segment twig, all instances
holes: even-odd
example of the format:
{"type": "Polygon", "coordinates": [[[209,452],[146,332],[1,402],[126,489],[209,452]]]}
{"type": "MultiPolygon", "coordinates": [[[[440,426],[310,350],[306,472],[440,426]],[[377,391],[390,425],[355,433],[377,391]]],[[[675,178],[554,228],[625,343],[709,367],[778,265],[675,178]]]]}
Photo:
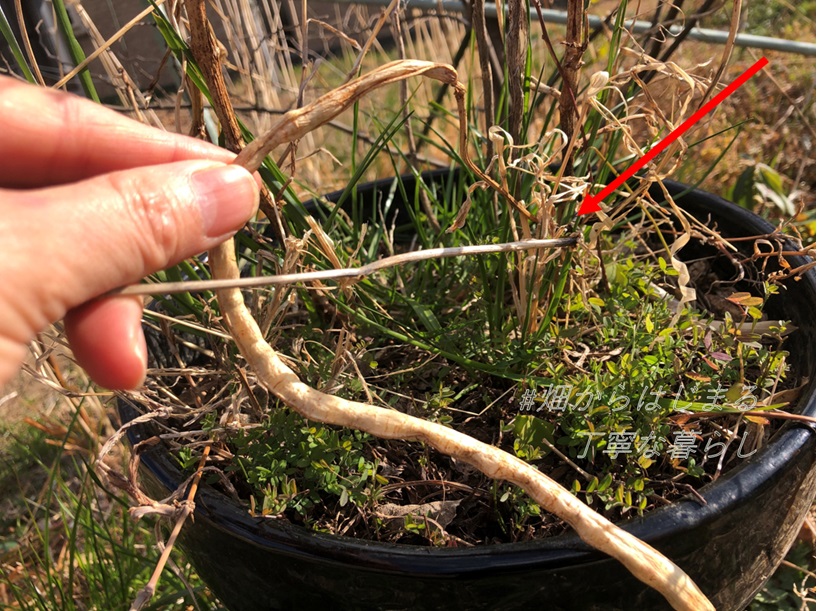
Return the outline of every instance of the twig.
{"type": "MultiPolygon", "coordinates": [[[[508,80],[507,84],[509,95],[508,122],[509,132],[516,143],[520,141],[524,107],[524,95],[525,85],[523,81],[526,51],[529,38],[529,28],[528,3],[523,0],[509,0],[508,5],[508,27],[506,37],[506,60],[508,72],[508,80]]],[[[513,148],[510,155],[514,155],[513,148]]]]}
{"type": "Polygon", "coordinates": [[[20,34],[34,74],[37,81],[41,86],[45,86],[45,82],[34,53],[28,33],[22,6],[22,0],[15,0],[15,6],[18,23],[20,30],[20,34]]]}
{"type": "MultiPolygon", "coordinates": [[[[485,0],[473,0],[472,5],[471,26],[475,35],[482,82],[484,115],[485,119],[485,134],[487,135],[494,122],[494,75],[492,74],[488,34],[485,17],[485,0]]],[[[486,139],[486,158],[490,161],[493,157],[493,146],[490,139],[486,139]]]]}
{"type": "Polygon", "coordinates": [[[346,82],[350,81],[359,73],[360,67],[371,46],[376,39],[380,31],[390,16],[400,6],[400,0],[392,0],[386,8],[382,10],[380,15],[375,23],[372,27],[370,34],[367,39],[357,57],[355,63],[352,68],[347,74],[346,82]]]}
{"type": "MultiPolygon", "coordinates": [[[[406,157],[410,166],[416,167],[418,148],[412,125],[411,117],[413,113],[409,110],[408,103],[409,98],[407,82],[402,80],[399,84],[401,111],[405,129],[407,150],[406,157]]],[[[400,60],[406,60],[406,54],[403,25],[404,17],[403,13],[406,9],[402,8],[391,13],[391,21],[393,36],[397,46],[400,60]]],[[[419,201],[429,223],[435,232],[439,232],[441,228],[435,212],[425,191],[421,190],[419,194],[419,201]]]]}
{"type": "Polygon", "coordinates": [[[185,501],[180,505],[178,517],[173,529],[163,549],[159,560],[148,582],[140,591],[132,603],[129,611],[139,611],[150,599],[154,593],[160,577],[168,560],[182,527],[188,516],[193,513],[195,506],[194,500],[207,458],[210,452],[211,445],[207,444],[204,448],[195,474],[185,501]]]}
{"type": "MultiPolygon", "coordinates": [[[[560,116],[560,127],[569,140],[573,140],[576,119],[579,113],[577,105],[577,86],[578,74],[586,44],[586,37],[584,0],[568,0],[567,15],[566,47],[562,62],[563,86],[559,102],[560,116]]],[[[568,161],[564,166],[568,175],[572,175],[573,170],[572,163],[573,150],[571,146],[565,151],[568,161]]]]}
{"type": "Polygon", "coordinates": [[[230,280],[215,280],[189,281],[131,285],[114,291],[107,295],[131,295],[168,294],[237,288],[246,288],[345,278],[358,279],[384,269],[408,263],[431,259],[527,250],[531,249],[568,247],[577,244],[577,236],[554,239],[534,239],[498,244],[491,244],[427,249],[390,256],[356,268],[343,268],[287,274],[260,276],[230,280]]]}
{"type": "Polygon", "coordinates": [[[55,90],[62,87],[82,71],[130,30],[140,21],[152,13],[159,6],[165,2],[165,0],[155,0],[154,4],[145,9],[138,14],[101,45],[97,46],[92,53],[54,85],[55,90]]]}
{"type": "MultiPolygon", "coordinates": [[[[566,100],[573,109],[577,112],[578,105],[577,100],[577,95],[575,87],[575,81],[571,86],[571,82],[575,80],[575,73],[572,78],[563,64],[567,59],[567,54],[561,62],[556,53],[548,34],[547,27],[542,11],[540,0],[532,0],[533,4],[536,9],[539,20],[542,33],[542,38],[545,43],[549,53],[556,66],[557,70],[548,82],[547,86],[552,86],[555,82],[555,75],[558,74],[561,78],[563,83],[560,95],[560,121],[563,112],[561,108],[562,100],[565,96],[569,96],[569,100],[566,100]]],[[[572,175],[572,151],[574,147],[575,138],[571,132],[565,131],[565,125],[561,124],[562,131],[566,134],[569,144],[566,150],[565,163],[562,164],[566,170],[568,175],[572,175]]],[[[580,120],[579,127],[583,131],[582,123],[580,120]]]]}
{"type": "Polygon", "coordinates": [[[752,410],[743,411],[741,410],[726,410],[722,411],[694,412],[694,417],[715,417],[727,415],[736,415],[753,416],[765,418],[773,418],[791,420],[813,424],[817,423],[817,418],[800,414],[793,414],[788,412],[776,411],[752,410]]]}
{"type": "Polygon", "coordinates": [[[243,141],[235,113],[230,100],[221,70],[220,50],[206,15],[206,5],[204,0],[185,0],[185,6],[188,14],[191,37],[190,44],[191,51],[196,59],[208,86],[213,108],[219,120],[227,149],[237,153],[242,149],[243,141]]]}
{"type": "Polygon", "coordinates": [[[733,0],[730,28],[727,40],[724,47],[720,64],[706,91],[702,97],[700,103],[699,108],[704,106],[707,101],[709,96],[716,88],[722,75],[725,70],[731,56],[740,23],[741,16],[742,0],[733,0]]]}

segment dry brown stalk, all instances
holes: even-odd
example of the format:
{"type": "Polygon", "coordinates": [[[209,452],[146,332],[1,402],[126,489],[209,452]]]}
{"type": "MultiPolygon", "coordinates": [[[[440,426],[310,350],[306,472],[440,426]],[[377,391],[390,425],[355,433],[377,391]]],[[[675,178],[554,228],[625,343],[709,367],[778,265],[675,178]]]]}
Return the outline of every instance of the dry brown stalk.
{"type": "Polygon", "coordinates": [[[742,0],[733,0],[730,21],[730,28],[727,40],[723,49],[721,61],[715,74],[712,79],[706,92],[701,99],[699,107],[704,105],[712,92],[717,87],[721,77],[727,66],[733,50],[735,41],[741,21],[742,0]]]}
{"type": "Polygon", "coordinates": [[[151,14],[159,6],[165,2],[165,0],[156,0],[154,5],[149,6],[134,17],[112,36],[101,44],[96,47],[93,52],[54,85],[54,88],[60,89],[101,55],[135,26],[147,16],[151,14]]]}
{"type": "MultiPolygon", "coordinates": [[[[559,104],[561,129],[569,139],[573,139],[578,112],[577,103],[577,89],[578,73],[581,66],[581,59],[585,49],[587,32],[585,26],[586,19],[583,0],[568,0],[567,13],[567,25],[564,56],[561,64],[562,68],[563,84],[559,104]]],[[[568,172],[572,174],[572,148],[568,148],[567,155],[569,160],[565,165],[568,172]]]]}
{"type": "MultiPolygon", "coordinates": [[[[411,60],[398,60],[382,66],[377,70],[350,81],[301,108],[295,109],[285,113],[273,127],[264,135],[256,139],[242,150],[235,162],[252,171],[258,170],[269,151],[278,146],[298,139],[334,118],[370,92],[383,86],[417,76],[424,76],[449,84],[454,90],[457,98],[458,112],[461,120],[465,117],[464,100],[465,91],[462,84],[457,81],[457,74],[450,66],[425,61],[411,60]]],[[[465,133],[460,130],[460,145],[463,149],[465,133]]]]}
{"type": "Polygon", "coordinates": [[[132,603],[129,611],[139,611],[152,597],[165,566],[170,558],[170,554],[183,525],[187,518],[194,510],[194,500],[208,456],[212,446],[208,444],[204,448],[196,471],[185,501],[180,504],[174,526],[163,549],[159,560],[147,584],[141,589],[132,603]]]}
{"type": "MultiPolygon", "coordinates": [[[[147,99],[110,47],[128,32],[137,25],[136,21],[132,20],[115,33],[112,37],[106,39],[97,28],[91,17],[80,2],[75,2],[72,6],[83,28],[89,35],[97,52],[93,53],[75,69],[70,72],[75,75],[92,61],[99,60],[107,77],[122,105],[129,111],[133,112],[136,119],[141,122],[150,124],[160,129],[165,129],[162,123],[150,105],[147,99]]],[[[67,77],[54,86],[60,87],[67,83],[67,77]]]]}
{"type": "Polygon", "coordinates": [[[398,60],[384,65],[374,71],[350,81],[301,108],[294,109],[285,113],[267,133],[246,146],[234,161],[251,171],[257,171],[267,154],[279,145],[295,141],[322,125],[330,121],[375,89],[413,77],[422,76],[437,80],[450,86],[454,92],[460,124],[459,137],[459,147],[462,158],[467,166],[483,183],[497,192],[526,219],[533,220],[532,214],[501,185],[483,172],[472,162],[468,153],[467,133],[465,129],[467,116],[465,108],[466,88],[457,80],[457,71],[448,65],[418,60],[398,60]]]}
{"type": "Polygon", "coordinates": [[[527,42],[529,37],[528,3],[522,0],[511,0],[508,4],[508,28],[506,36],[506,60],[508,68],[508,85],[509,97],[508,120],[508,130],[515,142],[520,140],[524,105],[523,99],[525,86],[523,79],[526,57],[527,42]]]}
{"type": "MultiPolygon", "coordinates": [[[[243,140],[235,111],[229,96],[221,69],[221,51],[206,15],[206,3],[202,0],[185,0],[185,7],[188,13],[191,38],[190,47],[199,64],[210,91],[212,105],[221,125],[226,148],[233,152],[239,152],[243,146],[243,140]]],[[[278,219],[279,215],[269,191],[266,188],[262,189],[260,208],[269,219],[278,219]]],[[[278,238],[283,239],[283,235],[279,233],[278,238]]]]}
{"type": "MultiPolygon", "coordinates": [[[[482,82],[484,115],[485,119],[485,133],[487,134],[492,125],[494,117],[494,80],[491,68],[489,40],[485,17],[485,0],[474,0],[472,4],[472,25],[475,35],[478,52],[482,82]]],[[[493,148],[489,139],[486,145],[486,158],[493,159],[493,148]]]]}
{"type": "Polygon", "coordinates": [[[28,34],[22,6],[22,0],[15,0],[15,7],[16,15],[21,34],[21,38],[33,72],[38,83],[42,86],[46,85],[38,63],[32,47],[31,40],[28,34]]]}
{"type": "Polygon", "coordinates": [[[220,50],[206,15],[206,3],[202,0],[185,0],[185,7],[188,13],[191,38],[190,46],[198,60],[199,66],[210,89],[210,94],[214,110],[219,120],[225,140],[226,148],[234,152],[240,151],[243,144],[237,118],[224,83],[221,68],[220,50]],[[222,86],[211,86],[219,82],[222,86]]]}

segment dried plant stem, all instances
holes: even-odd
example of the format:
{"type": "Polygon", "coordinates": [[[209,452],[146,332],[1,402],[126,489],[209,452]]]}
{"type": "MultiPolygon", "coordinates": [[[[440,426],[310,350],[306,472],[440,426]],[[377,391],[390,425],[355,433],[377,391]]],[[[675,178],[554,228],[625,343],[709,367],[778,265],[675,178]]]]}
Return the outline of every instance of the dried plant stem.
{"type": "Polygon", "coordinates": [[[32,47],[30,38],[28,34],[24,15],[22,7],[22,0],[15,0],[15,9],[22,40],[33,72],[39,85],[44,86],[46,85],[38,63],[32,47]]]}
{"type": "Polygon", "coordinates": [[[449,85],[454,92],[460,125],[459,134],[459,147],[462,161],[483,183],[497,192],[526,219],[533,220],[531,213],[522,205],[501,185],[475,165],[468,154],[468,147],[466,125],[468,121],[465,106],[466,88],[458,81],[456,71],[449,65],[417,60],[399,60],[382,65],[376,70],[352,80],[325,94],[304,107],[291,110],[284,114],[269,131],[249,144],[243,149],[234,162],[252,171],[257,171],[267,154],[279,145],[298,140],[318,127],[328,122],[353,105],[356,100],[381,87],[413,77],[422,76],[434,79],[449,85]]]}
{"type": "MultiPolygon", "coordinates": [[[[573,137],[578,113],[577,102],[577,79],[585,44],[586,37],[584,0],[568,0],[567,13],[567,25],[564,56],[561,63],[563,82],[559,103],[560,111],[560,127],[570,141],[573,137]]],[[[567,173],[572,176],[572,148],[568,148],[567,155],[569,159],[565,166],[567,173]]]]}
{"type": "MultiPolygon", "coordinates": [[[[485,17],[485,0],[474,0],[472,4],[472,14],[471,21],[477,45],[482,82],[483,100],[483,115],[485,119],[484,134],[488,133],[494,122],[494,78],[492,73],[490,55],[490,45],[485,17]]],[[[486,158],[490,160],[493,156],[493,146],[490,139],[486,139],[486,158]]],[[[496,76],[501,79],[501,74],[496,76]]]]}
{"type": "MultiPolygon", "coordinates": [[[[404,79],[399,83],[400,89],[400,103],[402,110],[402,119],[405,125],[406,145],[406,158],[412,167],[416,166],[418,149],[413,129],[408,103],[409,95],[407,83],[404,79]]],[[[402,61],[407,59],[404,36],[404,17],[405,8],[394,11],[391,15],[392,31],[398,49],[399,57],[402,61]]],[[[420,204],[433,230],[439,232],[441,227],[434,210],[425,191],[421,191],[419,195],[420,204]]]]}
{"type": "Polygon", "coordinates": [[[206,3],[202,0],[185,0],[185,7],[188,13],[191,38],[190,45],[210,90],[210,95],[214,110],[220,122],[226,146],[231,152],[237,152],[241,150],[243,143],[236,115],[233,108],[226,88],[221,70],[221,54],[215,37],[206,15],[206,3]]]}
{"type": "Polygon", "coordinates": [[[356,76],[359,72],[363,61],[370,49],[372,45],[376,40],[381,30],[388,20],[392,13],[398,9],[400,5],[400,0],[391,0],[388,6],[383,9],[377,20],[373,25],[369,35],[357,57],[354,65],[347,75],[347,82],[356,76]]]}
{"type": "MultiPolygon", "coordinates": [[[[383,65],[377,70],[350,81],[301,108],[294,109],[284,114],[269,131],[246,146],[234,162],[252,171],[257,170],[268,153],[279,145],[299,139],[319,126],[328,122],[353,105],[355,101],[365,96],[370,92],[383,86],[417,76],[425,76],[448,84],[454,88],[461,120],[465,117],[464,100],[465,90],[457,80],[456,72],[450,66],[425,61],[409,60],[399,60],[383,65]]],[[[464,144],[465,134],[460,130],[460,144],[464,144]]]]}
{"type": "MultiPolygon", "coordinates": [[[[508,120],[509,132],[514,140],[518,142],[521,137],[521,131],[524,107],[524,89],[526,84],[522,82],[525,69],[527,44],[529,39],[529,27],[528,4],[525,0],[509,0],[508,5],[508,27],[506,35],[506,59],[508,71],[508,84],[509,97],[508,120]]],[[[514,154],[513,149],[510,154],[514,154]]]]}
{"type": "Polygon", "coordinates": [[[740,23],[742,6],[742,0],[733,0],[729,34],[723,49],[721,61],[717,70],[700,102],[700,108],[704,105],[712,92],[717,87],[721,77],[727,66],[733,50],[740,23]]]}
{"type": "Polygon", "coordinates": [[[426,249],[389,256],[356,268],[337,268],[315,271],[241,278],[233,280],[210,280],[169,282],[131,285],[111,292],[110,294],[127,295],[149,295],[218,290],[228,288],[249,288],[276,285],[284,285],[305,282],[342,279],[358,279],[384,269],[418,261],[468,255],[475,255],[549,248],[558,248],[572,246],[578,242],[576,237],[551,239],[532,239],[503,243],[426,249]]]}
{"type": "MultiPolygon", "coordinates": [[[[206,5],[204,0],[185,0],[185,7],[188,13],[191,38],[190,48],[201,70],[209,89],[212,105],[221,125],[225,146],[229,150],[237,153],[243,148],[243,139],[235,110],[230,99],[221,69],[223,56],[206,15],[206,5]]],[[[279,214],[272,197],[267,189],[263,187],[261,195],[260,209],[269,219],[279,219],[279,214]]],[[[274,228],[279,228],[280,222],[272,224],[274,228]]],[[[279,239],[285,238],[279,232],[279,239]]]]}
{"type": "Polygon", "coordinates": [[[781,411],[756,410],[742,411],[737,411],[731,412],[718,411],[712,412],[698,412],[694,413],[695,417],[703,418],[710,417],[721,417],[726,413],[731,413],[736,415],[749,416],[753,416],[761,418],[772,418],[802,422],[809,424],[817,424],[817,418],[800,414],[794,414],[789,412],[781,411]]]}
{"type": "Polygon", "coordinates": [[[195,474],[185,501],[180,505],[176,522],[163,549],[156,566],[147,584],[141,589],[132,603],[129,611],[138,611],[152,598],[161,575],[168,561],[176,540],[187,517],[193,513],[194,507],[193,500],[197,491],[204,468],[212,446],[208,444],[204,448],[195,474]]]}
{"type": "Polygon", "coordinates": [[[120,39],[129,31],[159,6],[165,2],[165,0],[155,0],[155,3],[139,13],[107,40],[103,44],[96,46],[93,52],[54,85],[54,88],[58,89],[64,86],[120,39]]]}

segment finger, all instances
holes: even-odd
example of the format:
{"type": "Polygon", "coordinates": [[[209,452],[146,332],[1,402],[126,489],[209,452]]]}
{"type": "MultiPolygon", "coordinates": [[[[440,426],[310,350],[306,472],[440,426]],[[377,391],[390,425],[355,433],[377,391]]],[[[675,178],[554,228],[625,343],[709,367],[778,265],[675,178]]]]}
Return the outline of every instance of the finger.
{"type": "Polygon", "coordinates": [[[77,361],[96,383],[111,390],[137,389],[143,382],[146,374],[147,352],[144,335],[141,327],[142,303],[141,298],[125,297],[116,297],[92,301],[68,312],[65,318],[65,330],[73,353],[77,361]]]}
{"type": "Polygon", "coordinates": [[[196,139],[166,132],[136,122],[100,105],[70,94],[32,86],[8,77],[0,77],[0,160],[0,186],[14,188],[47,186],[67,183],[110,172],[147,165],[155,165],[183,160],[204,158],[228,162],[236,156],[223,149],[196,139]]]}
{"type": "Polygon", "coordinates": [[[258,204],[258,185],[244,168],[199,160],[117,172],[71,185],[31,191],[0,191],[0,243],[5,247],[0,263],[0,337],[23,345],[49,323],[62,318],[66,312],[118,286],[139,281],[144,276],[215,246],[237,230],[252,215],[258,204]]]}

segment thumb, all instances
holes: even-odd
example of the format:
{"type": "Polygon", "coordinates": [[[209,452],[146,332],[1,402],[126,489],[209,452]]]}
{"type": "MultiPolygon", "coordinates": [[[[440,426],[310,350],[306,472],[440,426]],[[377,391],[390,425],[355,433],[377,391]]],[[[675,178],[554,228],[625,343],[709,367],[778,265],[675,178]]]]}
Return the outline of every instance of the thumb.
{"type": "MultiPolygon", "coordinates": [[[[4,244],[4,255],[0,261],[0,360],[7,361],[9,346],[21,348],[40,330],[78,306],[118,286],[138,281],[146,275],[213,247],[237,231],[256,210],[259,196],[258,186],[251,174],[241,167],[209,161],[188,161],[111,173],[73,184],[39,190],[20,191],[0,190],[0,243],[4,244]]],[[[0,383],[9,375],[8,363],[0,362],[0,383]]]]}

